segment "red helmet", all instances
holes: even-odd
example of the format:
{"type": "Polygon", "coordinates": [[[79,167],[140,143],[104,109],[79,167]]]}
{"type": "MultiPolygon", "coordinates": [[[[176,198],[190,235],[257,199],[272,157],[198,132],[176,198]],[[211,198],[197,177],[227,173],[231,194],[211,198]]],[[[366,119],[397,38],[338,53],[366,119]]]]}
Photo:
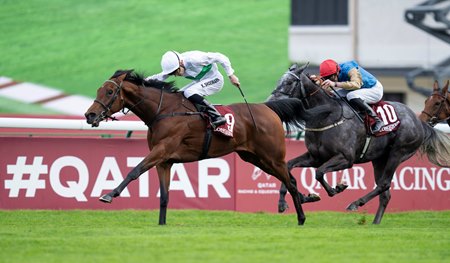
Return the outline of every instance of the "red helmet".
{"type": "Polygon", "coordinates": [[[338,72],[340,69],[339,65],[333,60],[331,59],[327,59],[320,64],[320,75],[321,77],[325,77],[338,73],[338,72]]]}

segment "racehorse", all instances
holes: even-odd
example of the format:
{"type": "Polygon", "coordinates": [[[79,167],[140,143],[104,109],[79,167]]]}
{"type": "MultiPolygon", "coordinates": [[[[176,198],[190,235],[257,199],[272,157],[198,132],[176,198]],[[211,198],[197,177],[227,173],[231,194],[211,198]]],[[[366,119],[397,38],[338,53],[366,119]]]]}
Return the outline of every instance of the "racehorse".
{"type": "MultiPolygon", "coordinates": [[[[323,89],[303,72],[306,66],[293,65],[282,77],[269,100],[275,100],[289,97],[298,98],[302,101],[302,105],[297,111],[308,111],[303,117],[305,128],[305,141],[308,152],[287,162],[289,171],[296,167],[312,167],[317,168],[315,177],[331,197],[345,190],[346,185],[340,183],[333,189],[324,179],[325,173],[349,168],[358,163],[372,162],[374,170],[375,181],[377,186],[369,193],[353,202],[348,206],[346,210],[355,211],[375,197],[379,195],[379,205],[373,223],[378,224],[380,223],[391,197],[390,188],[394,173],[399,164],[410,158],[417,150],[427,155],[429,160],[436,165],[450,167],[450,138],[442,132],[434,129],[418,119],[416,115],[404,104],[396,102],[389,102],[394,108],[401,123],[397,130],[380,137],[375,137],[368,135],[365,126],[358,116],[344,100],[335,96],[323,89]]],[[[280,191],[279,212],[283,212],[287,207],[285,199],[286,192],[282,185],[280,191]]]]}
{"type": "Polygon", "coordinates": [[[301,101],[296,99],[268,102],[261,104],[245,104],[241,103],[229,105],[234,113],[234,133],[232,138],[208,132],[207,122],[203,117],[203,113],[197,111],[196,107],[177,91],[172,82],[165,82],[154,80],[146,80],[139,74],[131,70],[119,70],[98,89],[96,98],[85,114],[87,123],[95,127],[102,121],[112,118],[112,114],[121,111],[125,114],[127,109],[137,115],[148,127],[147,141],[150,152],[136,167],[131,170],[121,184],[112,191],[100,197],[100,201],[111,203],[124,189],[130,182],[136,179],[144,172],[155,166],[157,170],[160,186],[160,202],[159,225],[165,225],[167,209],[169,199],[170,169],[174,163],[192,162],[202,159],[222,156],[235,151],[244,161],[252,163],[267,173],[272,175],[288,186],[288,190],[292,197],[296,208],[298,224],[303,225],[306,219],[300,203],[312,201],[309,196],[305,196],[298,192],[294,177],[289,173],[285,159],[285,142],[282,122],[295,124],[297,116],[295,109],[301,101]]]}
{"type": "Polygon", "coordinates": [[[427,123],[433,127],[438,123],[446,121],[450,127],[450,98],[448,89],[449,87],[449,80],[446,84],[442,90],[440,90],[439,85],[436,80],[433,87],[433,92],[430,97],[425,100],[425,105],[424,109],[419,116],[419,119],[427,123]]]}

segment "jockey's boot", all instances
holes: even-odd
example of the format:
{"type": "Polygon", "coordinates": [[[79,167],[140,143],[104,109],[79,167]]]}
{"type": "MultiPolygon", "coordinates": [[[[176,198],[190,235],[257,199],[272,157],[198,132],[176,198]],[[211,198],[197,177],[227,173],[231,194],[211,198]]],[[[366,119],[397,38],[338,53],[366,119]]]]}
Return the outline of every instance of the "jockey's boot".
{"type": "Polygon", "coordinates": [[[375,120],[375,124],[371,127],[371,130],[372,134],[379,132],[381,128],[385,125],[383,121],[379,118],[375,112],[366,102],[359,98],[354,98],[348,102],[358,110],[366,113],[375,120]]]}
{"type": "Polygon", "coordinates": [[[226,118],[220,114],[214,106],[201,96],[197,94],[194,94],[187,99],[195,104],[199,105],[205,109],[205,111],[209,116],[211,120],[211,125],[214,129],[217,127],[226,123],[226,118]]]}

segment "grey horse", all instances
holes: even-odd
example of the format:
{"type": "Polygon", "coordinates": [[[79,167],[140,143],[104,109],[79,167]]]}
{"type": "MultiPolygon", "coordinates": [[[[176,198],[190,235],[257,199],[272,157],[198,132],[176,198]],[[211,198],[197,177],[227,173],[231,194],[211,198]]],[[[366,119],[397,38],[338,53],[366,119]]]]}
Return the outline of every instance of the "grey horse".
{"type": "MultiPolygon", "coordinates": [[[[418,119],[414,112],[405,105],[397,102],[388,102],[394,107],[401,124],[397,130],[380,137],[369,136],[358,115],[342,98],[336,97],[322,89],[303,72],[306,66],[300,67],[295,64],[281,77],[276,88],[268,100],[276,100],[289,97],[301,99],[302,103],[298,110],[304,112],[302,119],[306,128],[305,140],[307,152],[289,161],[288,166],[289,171],[296,167],[312,167],[317,168],[315,177],[331,197],[345,190],[346,185],[338,184],[333,188],[324,179],[325,173],[349,168],[358,163],[372,162],[375,176],[376,187],[366,195],[354,201],[346,209],[350,211],[355,211],[375,197],[379,195],[379,205],[373,223],[379,225],[391,197],[390,188],[394,172],[399,165],[419,151],[427,156],[432,163],[444,167],[450,167],[450,137],[444,133],[431,127],[418,119]]],[[[280,190],[279,212],[283,212],[287,207],[285,199],[286,191],[283,185],[280,190]]]]}

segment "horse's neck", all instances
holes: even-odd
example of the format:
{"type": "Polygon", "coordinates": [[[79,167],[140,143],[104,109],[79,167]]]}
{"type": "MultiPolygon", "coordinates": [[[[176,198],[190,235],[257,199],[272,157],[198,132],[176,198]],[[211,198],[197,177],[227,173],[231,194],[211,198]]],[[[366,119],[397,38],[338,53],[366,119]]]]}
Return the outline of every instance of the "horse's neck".
{"type": "Polygon", "coordinates": [[[306,121],[307,125],[314,125],[312,126],[321,125],[328,125],[339,121],[343,116],[344,106],[336,99],[330,97],[324,93],[320,92],[310,97],[309,103],[309,107],[313,116],[312,118],[306,121]]]}
{"type": "Polygon", "coordinates": [[[126,107],[129,109],[143,121],[148,124],[152,122],[156,117],[156,116],[161,114],[165,114],[169,112],[173,112],[176,107],[180,104],[179,101],[181,95],[176,93],[170,93],[159,89],[147,87],[136,87],[136,88],[132,95],[128,96],[126,102],[126,107]]]}

